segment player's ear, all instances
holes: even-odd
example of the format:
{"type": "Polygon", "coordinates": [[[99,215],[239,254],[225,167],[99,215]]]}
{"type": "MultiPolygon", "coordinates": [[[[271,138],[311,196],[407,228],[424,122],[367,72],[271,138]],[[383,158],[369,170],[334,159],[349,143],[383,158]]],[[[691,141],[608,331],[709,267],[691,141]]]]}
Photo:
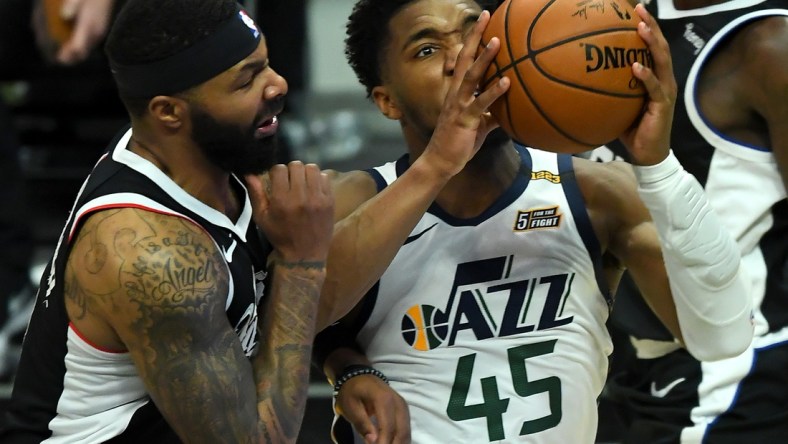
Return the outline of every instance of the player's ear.
{"type": "Polygon", "coordinates": [[[403,116],[397,105],[393,97],[385,86],[377,86],[372,89],[372,98],[379,109],[387,118],[394,120],[398,120],[403,116]]]}
{"type": "Polygon", "coordinates": [[[168,127],[175,128],[180,127],[188,114],[187,109],[188,105],[183,99],[172,96],[165,96],[156,96],[148,102],[148,111],[155,120],[168,127]]]}

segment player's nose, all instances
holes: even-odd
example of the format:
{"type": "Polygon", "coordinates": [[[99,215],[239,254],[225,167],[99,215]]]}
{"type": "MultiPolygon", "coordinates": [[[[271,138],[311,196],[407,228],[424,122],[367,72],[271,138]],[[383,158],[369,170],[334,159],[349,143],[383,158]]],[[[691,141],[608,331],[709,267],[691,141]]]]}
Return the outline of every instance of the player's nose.
{"type": "Polygon", "coordinates": [[[286,95],[288,91],[288,85],[285,78],[277,73],[274,69],[270,69],[266,74],[265,85],[263,91],[263,100],[269,100],[286,95]]]}
{"type": "Polygon", "coordinates": [[[452,76],[454,72],[460,52],[463,46],[462,42],[460,41],[449,46],[448,51],[447,49],[444,64],[444,70],[447,76],[452,76]]]}

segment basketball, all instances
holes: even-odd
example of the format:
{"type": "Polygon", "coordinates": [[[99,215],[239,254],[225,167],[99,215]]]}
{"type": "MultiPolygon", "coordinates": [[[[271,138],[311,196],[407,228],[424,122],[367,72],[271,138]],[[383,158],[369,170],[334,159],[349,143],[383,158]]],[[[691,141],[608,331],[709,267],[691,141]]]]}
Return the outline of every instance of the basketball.
{"type": "Polygon", "coordinates": [[[494,36],[501,40],[501,48],[488,70],[481,85],[483,89],[505,75],[510,81],[510,89],[490,107],[490,111],[502,127],[514,140],[528,146],[554,152],[577,153],[590,150],[615,139],[632,126],[643,110],[647,94],[643,84],[633,76],[631,65],[637,61],[650,68],[653,64],[647,46],[637,33],[639,18],[626,0],[505,0],[493,14],[483,36],[483,46],[494,36]]]}

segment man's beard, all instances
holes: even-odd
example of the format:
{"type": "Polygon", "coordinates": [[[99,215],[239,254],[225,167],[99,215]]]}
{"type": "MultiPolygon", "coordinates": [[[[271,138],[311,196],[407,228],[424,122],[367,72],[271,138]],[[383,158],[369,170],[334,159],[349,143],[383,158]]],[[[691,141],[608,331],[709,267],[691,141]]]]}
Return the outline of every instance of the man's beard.
{"type": "Polygon", "coordinates": [[[201,149],[210,162],[227,172],[242,175],[263,173],[276,163],[277,139],[276,134],[260,139],[255,137],[256,128],[254,124],[245,129],[241,127],[220,122],[197,106],[193,106],[191,111],[192,131],[192,139],[201,149]]]}

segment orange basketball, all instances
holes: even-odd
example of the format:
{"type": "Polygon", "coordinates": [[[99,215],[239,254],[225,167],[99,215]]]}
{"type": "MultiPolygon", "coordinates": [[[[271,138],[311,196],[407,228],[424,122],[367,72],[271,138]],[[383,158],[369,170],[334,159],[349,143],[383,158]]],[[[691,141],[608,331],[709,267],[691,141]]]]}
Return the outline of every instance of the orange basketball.
{"type": "Polygon", "coordinates": [[[554,152],[579,153],[614,140],[633,124],[642,111],[647,93],[643,85],[633,76],[631,66],[636,61],[651,67],[652,59],[644,41],[637,35],[637,25],[640,20],[627,0],[506,0],[493,14],[484,34],[483,45],[496,35],[501,41],[501,49],[486,73],[482,86],[486,87],[504,75],[510,79],[510,89],[490,107],[490,111],[507,133],[515,140],[525,145],[554,152]]]}

